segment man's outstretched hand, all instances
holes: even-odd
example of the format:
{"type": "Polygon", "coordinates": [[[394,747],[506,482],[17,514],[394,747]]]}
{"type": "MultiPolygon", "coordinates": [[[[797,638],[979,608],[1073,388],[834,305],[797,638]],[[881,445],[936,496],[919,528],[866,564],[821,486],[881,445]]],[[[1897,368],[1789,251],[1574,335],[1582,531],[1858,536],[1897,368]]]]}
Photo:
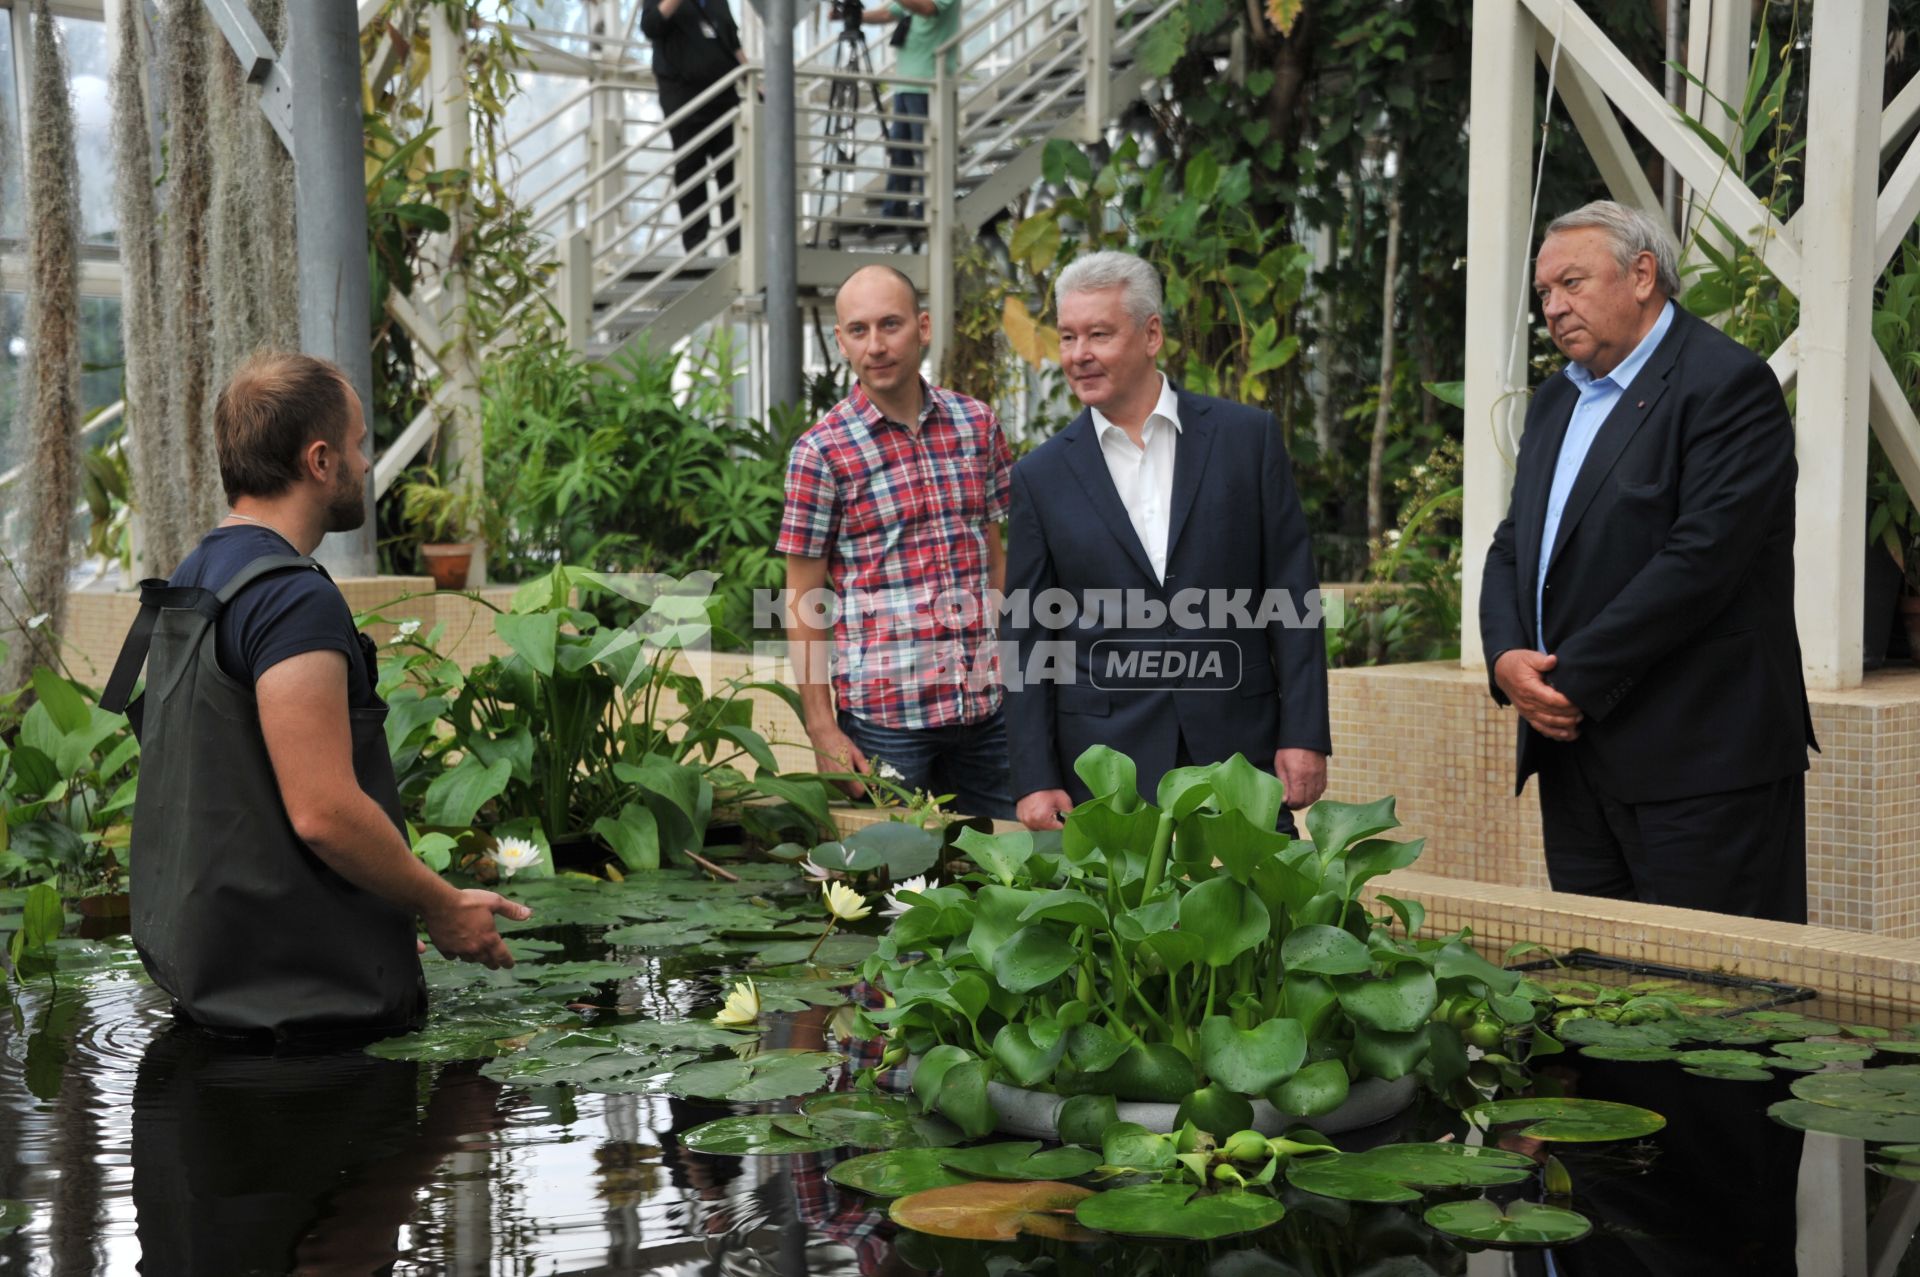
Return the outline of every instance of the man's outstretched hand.
{"type": "Polygon", "coordinates": [[[429,939],[441,954],[450,959],[478,962],[489,968],[513,967],[514,960],[497,931],[494,920],[496,914],[518,921],[531,917],[531,908],[511,901],[492,891],[471,889],[456,891],[422,915],[429,939]]]}
{"type": "Polygon", "coordinates": [[[1493,678],[1518,711],[1541,734],[1558,741],[1571,741],[1577,738],[1583,714],[1570,700],[1545,681],[1545,675],[1557,666],[1557,657],[1522,648],[1514,648],[1500,655],[1495,664],[1493,678]]]}
{"type": "Polygon", "coordinates": [[[1074,804],[1066,791],[1057,789],[1033,792],[1022,797],[1016,805],[1016,816],[1025,828],[1035,831],[1062,829],[1065,815],[1072,810],[1074,804]]]}

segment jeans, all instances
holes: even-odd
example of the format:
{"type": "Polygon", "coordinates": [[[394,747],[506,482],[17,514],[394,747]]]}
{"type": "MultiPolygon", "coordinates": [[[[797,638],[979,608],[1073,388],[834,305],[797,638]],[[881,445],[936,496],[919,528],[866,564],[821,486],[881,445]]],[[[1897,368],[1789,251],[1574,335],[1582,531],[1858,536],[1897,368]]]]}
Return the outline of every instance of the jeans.
{"type": "MultiPolygon", "coordinates": [[[[919,143],[925,140],[925,118],[929,112],[930,95],[923,92],[898,92],[893,97],[894,119],[889,122],[888,136],[895,141],[919,143]]],[[[912,149],[888,148],[888,164],[893,171],[888,176],[885,189],[891,194],[917,193],[922,181],[911,173],[897,170],[919,170],[923,168],[922,152],[912,149]]],[[[910,210],[906,200],[890,198],[882,206],[882,217],[903,218],[919,216],[920,210],[917,204],[910,210]]]]}
{"type": "Polygon", "coordinates": [[[1014,816],[1004,711],[998,711],[976,723],[934,728],[899,729],[882,726],[843,711],[837,715],[840,727],[867,758],[871,769],[881,759],[905,778],[893,781],[905,790],[954,795],[953,805],[961,814],[1011,820],[1014,816]]]}

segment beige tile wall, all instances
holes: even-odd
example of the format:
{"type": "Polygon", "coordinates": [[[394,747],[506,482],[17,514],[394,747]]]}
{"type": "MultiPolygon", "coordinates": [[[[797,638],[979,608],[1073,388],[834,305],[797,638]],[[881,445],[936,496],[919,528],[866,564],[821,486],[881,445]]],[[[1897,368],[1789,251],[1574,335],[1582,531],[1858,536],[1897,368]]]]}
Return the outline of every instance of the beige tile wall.
{"type": "MultiPolygon", "coordinates": [[[[1395,794],[1405,836],[1429,839],[1419,869],[1434,877],[1543,890],[1546,884],[1535,793],[1513,796],[1514,717],[1492,704],[1482,675],[1443,662],[1333,671],[1330,680],[1332,729],[1336,752],[1329,770],[1329,797],[1356,802],[1395,794]]],[[[1920,939],[1920,668],[1875,671],[1858,690],[1812,694],[1814,717],[1823,752],[1814,756],[1807,792],[1810,920],[1816,926],[1920,939]]],[[[433,593],[428,577],[382,577],[340,583],[356,613],[377,609],[392,621],[419,618],[425,629],[446,625],[441,647],[465,668],[505,650],[493,632],[491,609],[462,593],[433,593]]],[[[76,674],[103,683],[137,607],[132,595],[73,594],[68,629],[76,674]]],[[[813,763],[799,724],[783,702],[769,693],[755,693],[755,727],[769,738],[783,770],[811,770],[813,763]]],[[[700,669],[710,683],[736,678],[788,680],[785,662],[755,663],[743,655],[711,654],[700,669]]],[[[488,603],[504,608],[513,590],[497,587],[477,592],[488,603]]],[[[392,629],[376,625],[368,632],[384,643],[392,629]]]]}
{"type": "MultiPolygon", "coordinates": [[[[1334,754],[1329,775],[1328,796],[1356,802],[1394,793],[1407,834],[1430,838],[1419,868],[1430,874],[1519,887],[1546,887],[1535,790],[1513,797],[1515,717],[1493,705],[1482,674],[1439,663],[1335,671],[1330,682],[1334,754]]],[[[1822,752],[1813,756],[1807,791],[1810,921],[1819,926],[1920,938],[1920,669],[1872,672],[1860,689],[1810,695],[1822,752]]]]}

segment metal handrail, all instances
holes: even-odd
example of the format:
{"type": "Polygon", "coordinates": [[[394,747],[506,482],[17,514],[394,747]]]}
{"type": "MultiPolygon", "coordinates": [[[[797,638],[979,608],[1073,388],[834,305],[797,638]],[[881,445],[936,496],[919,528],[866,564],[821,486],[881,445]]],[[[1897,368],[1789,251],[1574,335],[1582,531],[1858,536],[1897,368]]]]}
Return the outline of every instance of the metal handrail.
{"type": "Polygon", "coordinates": [[[569,96],[536,120],[516,133],[508,136],[502,144],[502,149],[510,151],[520,143],[526,141],[531,135],[554,121],[557,117],[589,97],[600,87],[590,82],[586,87],[569,96]]]}
{"type": "MultiPolygon", "coordinates": [[[[673,170],[666,165],[643,175],[619,194],[605,202],[601,210],[588,219],[584,229],[592,231],[607,217],[635,199],[642,188],[661,178],[670,176],[673,170]]],[[[723,155],[710,158],[698,179],[691,179],[672,189],[661,198],[661,203],[676,199],[697,181],[704,181],[706,176],[720,164],[737,157],[740,149],[736,140],[723,155]]],[[[692,150],[710,140],[723,128],[730,129],[734,121],[729,117],[722,117],[712,122],[690,141],[686,149],[692,150]]]]}
{"type": "MultiPolygon", "coordinates": [[[[1029,57],[1042,57],[1047,55],[1037,50],[1069,33],[1078,32],[1079,39],[1084,42],[1087,36],[1076,18],[1069,16],[1058,20],[1037,38],[1027,42],[1028,49],[1035,50],[1029,57]]],[[[980,85],[962,101],[963,110],[992,93],[1005,82],[1023,73],[1027,59],[1015,61],[980,85]]],[[[959,70],[963,76],[987,57],[990,49],[959,70]]]]}
{"type": "MultiPolygon", "coordinates": [[[[126,404],[123,399],[105,407],[81,425],[79,433],[82,439],[94,431],[119,419],[124,413],[126,404]]],[[[0,473],[0,488],[9,487],[27,472],[29,463],[24,462],[0,473]]]]}
{"type": "MultiPolygon", "coordinates": [[[[695,249],[661,272],[617,306],[598,318],[595,327],[607,327],[651,296],[653,292],[685,270],[717,241],[724,242],[726,236],[741,228],[742,220],[736,203],[736,213],[697,245],[695,249]]],[[[703,208],[703,212],[737,194],[742,182],[737,179],[725,187],[703,208]]],[[[646,252],[633,256],[627,267],[646,259],[646,252]]]]}
{"type": "MultiPolygon", "coordinates": [[[[1117,32],[1114,47],[1116,52],[1122,51],[1138,41],[1155,25],[1174,9],[1182,6],[1185,0],[1165,0],[1143,20],[1135,23],[1122,32],[1117,32]]],[[[1129,12],[1135,8],[1135,4],[1129,4],[1124,12],[1129,12]]],[[[1116,12],[1116,25],[1122,13],[1116,12]]],[[[1151,4],[1153,0],[1143,0],[1147,4],[1151,4]]]]}

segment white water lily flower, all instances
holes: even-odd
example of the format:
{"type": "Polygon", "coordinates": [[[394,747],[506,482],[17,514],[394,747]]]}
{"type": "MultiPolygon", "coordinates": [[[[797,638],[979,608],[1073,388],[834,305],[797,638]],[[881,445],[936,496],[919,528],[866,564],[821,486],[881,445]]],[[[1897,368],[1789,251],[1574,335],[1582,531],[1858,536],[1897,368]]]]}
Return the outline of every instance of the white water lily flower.
{"type": "Polygon", "coordinates": [[[883,909],[883,917],[897,917],[905,913],[915,903],[900,898],[905,895],[923,893],[929,890],[931,885],[923,874],[903,881],[892,891],[886,893],[887,908],[883,909]]]}
{"type": "Polygon", "coordinates": [[[805,875],[812,880],[822,882],[828,881],[834,877],[833,871],[818,865],[809,855],[800,862],[800,867],[805,875]]]}
{"type": "Polygon", "coordinates": [[[760,1002],[754,982],[750,978],[734,984],[727,997],[722,1010],[713,1017],[714,1024],[724,1027],[746,1027],[756,1023],[760,1012],[760,1002]]]}
{"type": "Polygon", "coordinates": [[[496,848],[488,855],[504,877],[510,878],[521,870],[538,864],[542,857],[541,849],[532,840],[516,837],[501,837],[496,848]]]}
{"type": "Polygon", "coordinates": [[[823,900],[832,917],[840,921],[851,922],[863,919],[870,915],[871,909],[861,894],[840,883],[828,883],[822,888],[823,900]]]}

